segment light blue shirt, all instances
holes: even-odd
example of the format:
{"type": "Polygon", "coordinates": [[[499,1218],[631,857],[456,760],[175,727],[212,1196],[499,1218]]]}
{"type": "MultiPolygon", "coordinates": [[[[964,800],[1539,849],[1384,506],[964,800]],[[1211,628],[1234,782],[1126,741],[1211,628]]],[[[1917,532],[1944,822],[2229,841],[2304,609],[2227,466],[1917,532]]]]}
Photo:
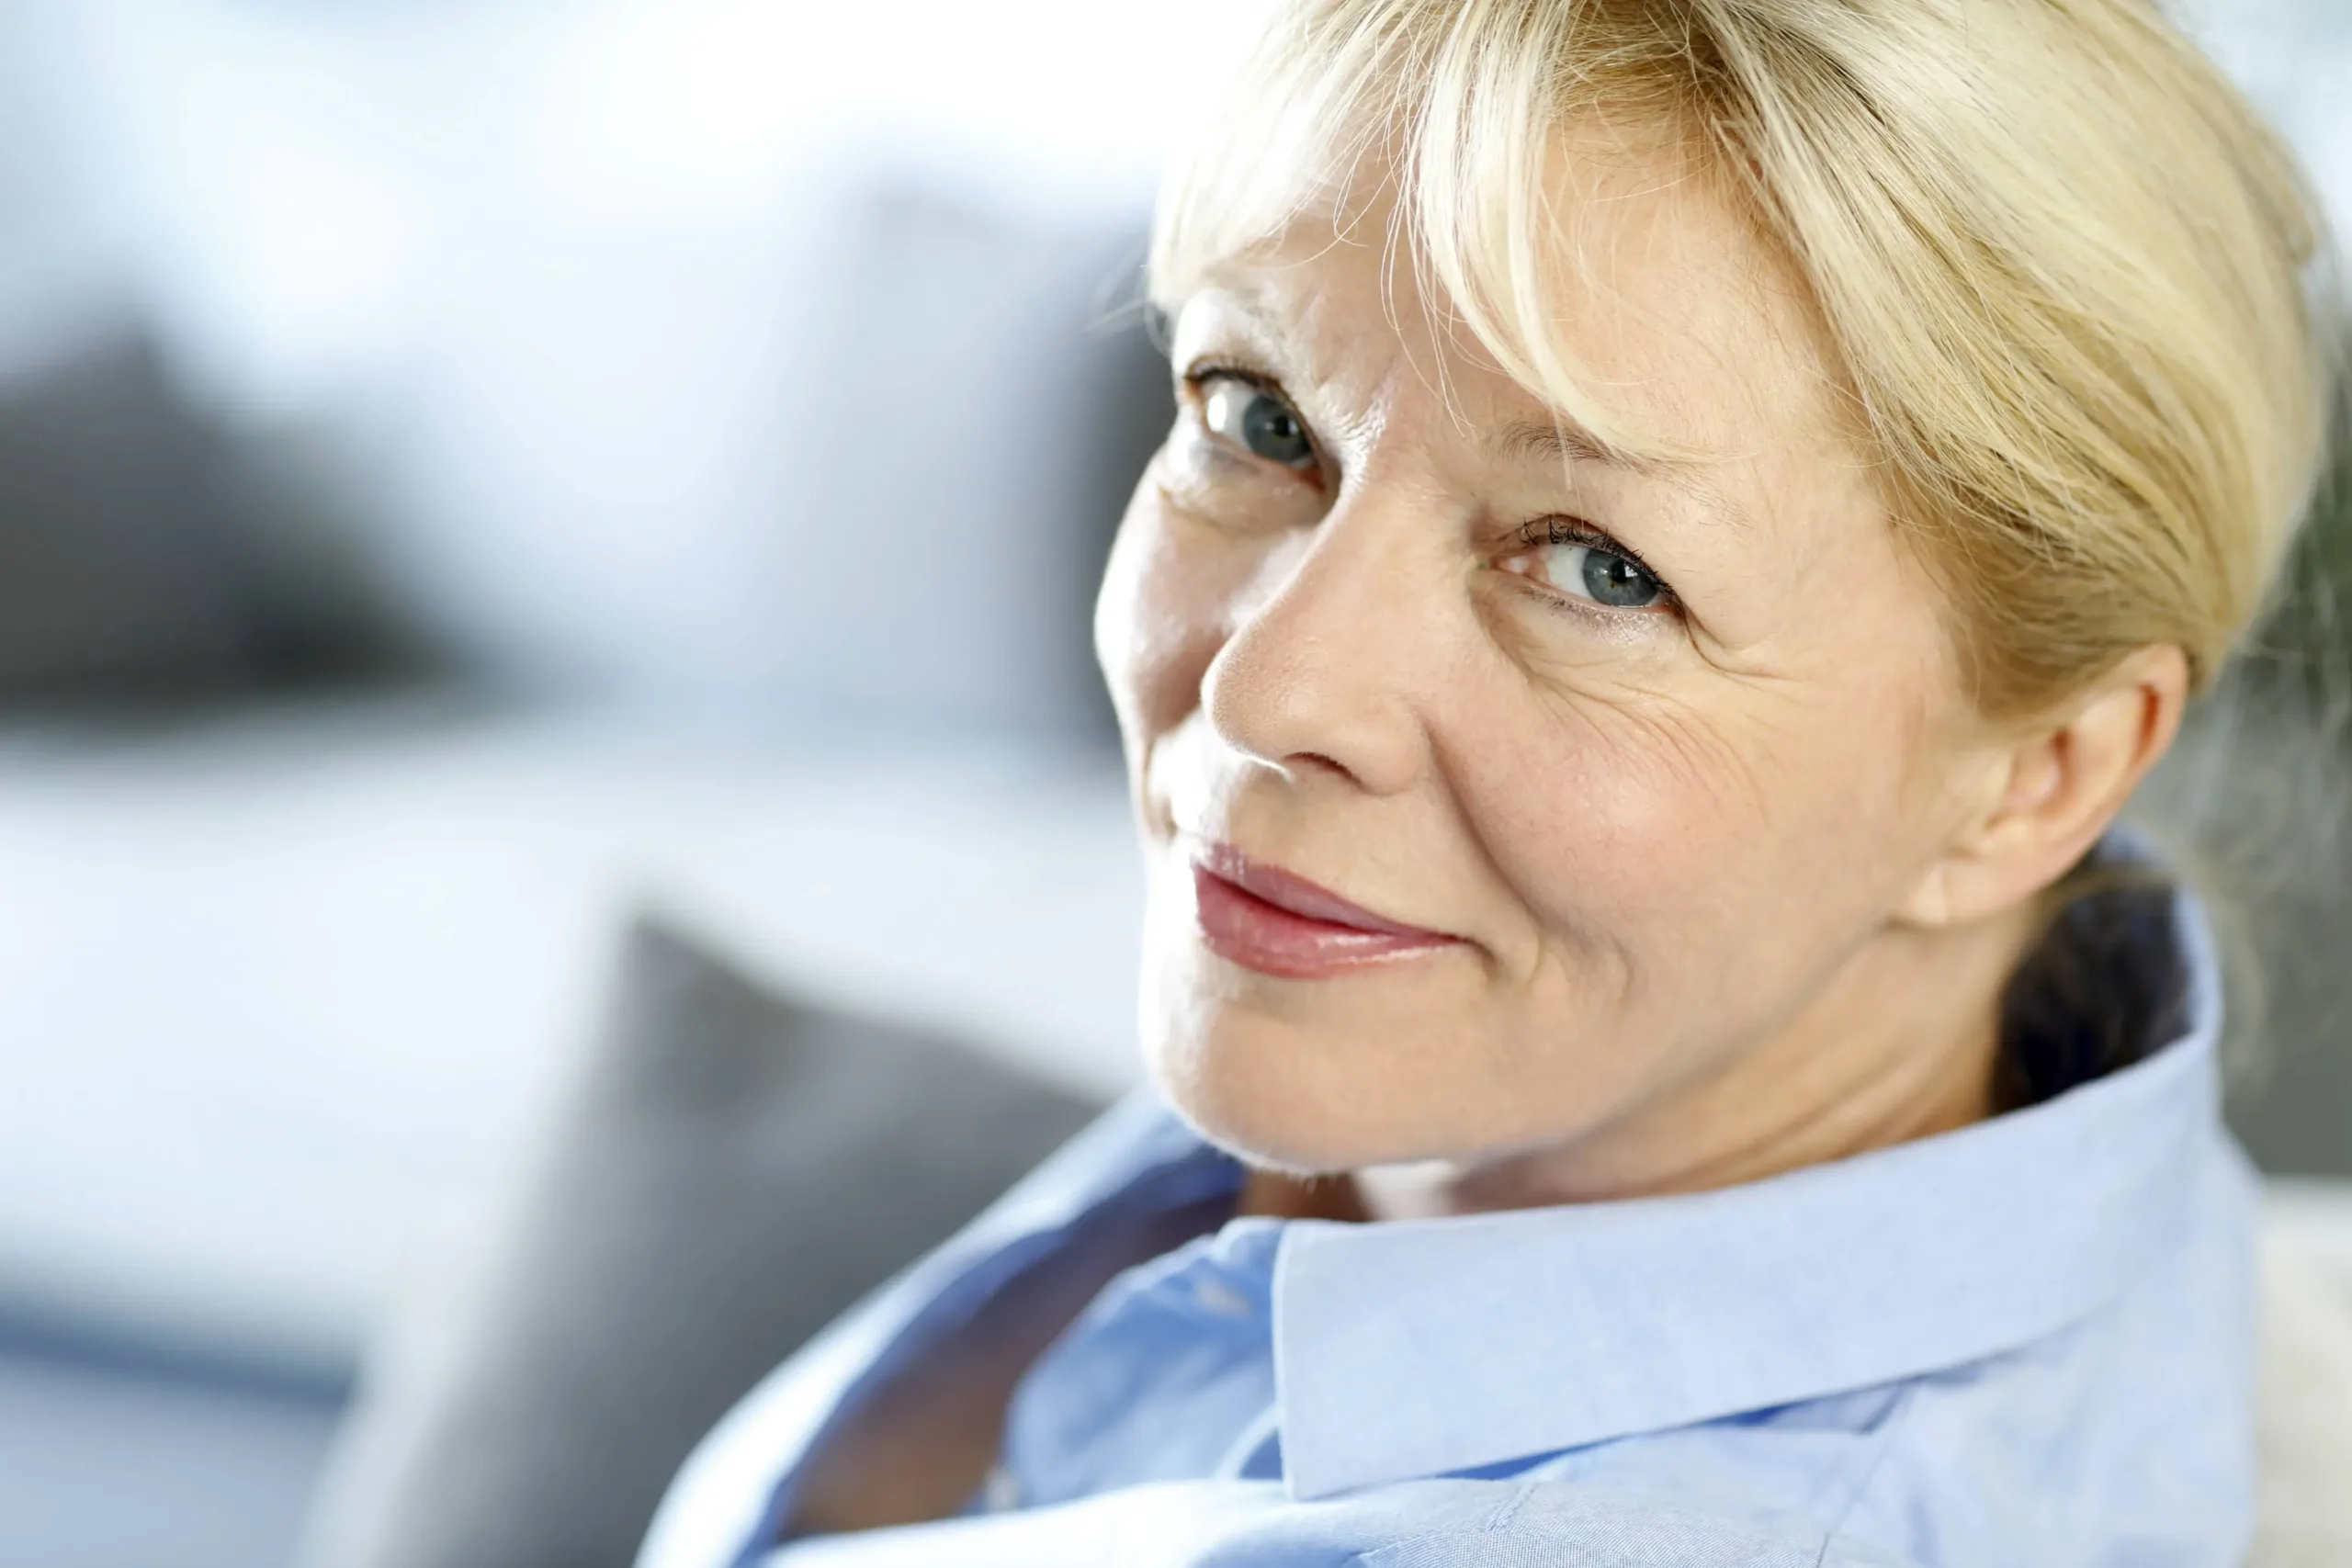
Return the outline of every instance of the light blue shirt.
{"type": "Polygon", "coordinates": [[[2144,1005],[2077,996],[2052,1051],[2117,1051],[2126,1065],[1967,1129],[1752,1184],[1699,1195],[1372,1225],[1218,1217],[1241,1173],[1148,1096],[1124,1103],[948,1243],[781,1367],[705,1441],[664,1501],[639,1568],[819,1568],[822,1564],[1107,1568],[1545,1565],[1917,1564],[1917,1568],[2235,1568],[2250,1535],[2253,1178],[2217,1114],[2218,984],[2203,925],[2188,899],[2158,899],[2152,941],[2098,954],[2087,972],[2144,1005]],[[778,1543],[799,1476],[839,1424],[905,1368],[945,1354],[985,1303],[1105,1231],[1197,1213],[1203,1235],[1115,1277],[1025,1375],[1009,1410],[997,1475],[965,1517],[932,1525],[778,1543]]]}

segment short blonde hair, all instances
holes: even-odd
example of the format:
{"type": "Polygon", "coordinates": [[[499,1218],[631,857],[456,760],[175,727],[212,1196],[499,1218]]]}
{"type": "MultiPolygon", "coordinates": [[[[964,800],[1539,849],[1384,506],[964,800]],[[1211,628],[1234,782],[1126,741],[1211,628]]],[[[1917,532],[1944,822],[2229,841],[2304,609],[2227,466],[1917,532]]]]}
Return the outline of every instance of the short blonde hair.
{"type": "Polygon", "coordinates": [[[1758,223],[1808,282],[1895,506],[1951,602],[1953,639],[1984,711],[1999,717],[2041,708],[2143,644],[2177,643],[2210,684],[2276,580],[2323,464],[2332,361],[2319,311],[2324,224],[2290,154],[2239,93],[2147,0],[1284,0],[1227,107],[1164,186],[1150,264],[1154,298],[1168,304],[1217,262],[1248,253],[1317,203],[1346,205],[1351,182],[1388,182],[1400,241],[1500,365],[1561,412],[1610,433],[1546,303],[1573,256],[1545,192],[1569,118],[1592,114],[1665,126],[1748,200],[1758,223]]]}

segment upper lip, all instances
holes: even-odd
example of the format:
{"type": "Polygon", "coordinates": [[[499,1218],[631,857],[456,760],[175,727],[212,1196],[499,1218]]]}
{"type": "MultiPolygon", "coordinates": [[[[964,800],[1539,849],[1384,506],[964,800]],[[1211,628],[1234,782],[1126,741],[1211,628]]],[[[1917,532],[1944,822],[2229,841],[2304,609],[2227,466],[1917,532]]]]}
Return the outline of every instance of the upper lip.
{"type": "Polygon", "coordinates": [[[1197,843],[1193,860],[1204,869],[1267,903],[1305,918],[1383,935],[1445,942],[1456,940],[1445,933],[1401,923],[1377,914],[1310,880],[1275,865],[1254,861],[1230,843],[1216,841],[1197,843]]]}

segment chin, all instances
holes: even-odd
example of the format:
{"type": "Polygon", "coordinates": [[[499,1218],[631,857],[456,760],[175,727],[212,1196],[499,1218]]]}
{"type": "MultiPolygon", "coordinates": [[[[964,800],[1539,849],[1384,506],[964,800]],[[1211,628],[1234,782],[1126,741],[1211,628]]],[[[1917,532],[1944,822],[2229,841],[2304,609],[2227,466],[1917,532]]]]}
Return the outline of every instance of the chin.
{"type": "Polygon", "coordinates": [[[1295,1073],[1269,1072],[1262,1062],[1235,1059],[1238,1053],[1213,1043],[1167,1041],[1147,1049],[1147,1063],[1152,1079],[1171,1108],[1203,1137],[1252,1167],[1299,1176],[1335,1174],[1381,1161],[1348,1108],[1333,1094],[1300,1091],[1295,1073]]]}
{"type": "Polygon", "coordinates": [[[1159,1010],[1147,1027],[1146,1061],[1150,1076],[1171,1107],[1205,1138],[1251,1165],[1295,1175],[1327,1175],[1374,1166],[1470,1154],[1482,1144],[1477,1109],[1462,1091],[1464,1075],[1454,1063],[1445,1084],[1429,1083],[1432,1063],[1401,1040],[1362,1030],[1326,1027],[1230,1006],[1205,1010],[1197,1007],[1159,1010]]]}

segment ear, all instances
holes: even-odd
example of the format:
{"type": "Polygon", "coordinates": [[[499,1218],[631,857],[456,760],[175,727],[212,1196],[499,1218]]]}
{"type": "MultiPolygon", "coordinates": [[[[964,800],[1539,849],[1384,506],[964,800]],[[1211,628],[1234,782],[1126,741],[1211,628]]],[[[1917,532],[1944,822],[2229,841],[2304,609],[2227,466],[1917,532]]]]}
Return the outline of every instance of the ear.
{"type": "Polygon", "coordinates": [[[1898,911],[1898,918],[1919,926],[1962,925],[2016,907],[2054,884],[2089,850],[2118,816],[2141,781],[2168,750],[2178,730],[2189,690],[2187,654],[2176,645],[2154,645],[2137,649],[2059,709],[2000,745],[1989,761],[1984,787],[1950,847],[1898,911]]]}

